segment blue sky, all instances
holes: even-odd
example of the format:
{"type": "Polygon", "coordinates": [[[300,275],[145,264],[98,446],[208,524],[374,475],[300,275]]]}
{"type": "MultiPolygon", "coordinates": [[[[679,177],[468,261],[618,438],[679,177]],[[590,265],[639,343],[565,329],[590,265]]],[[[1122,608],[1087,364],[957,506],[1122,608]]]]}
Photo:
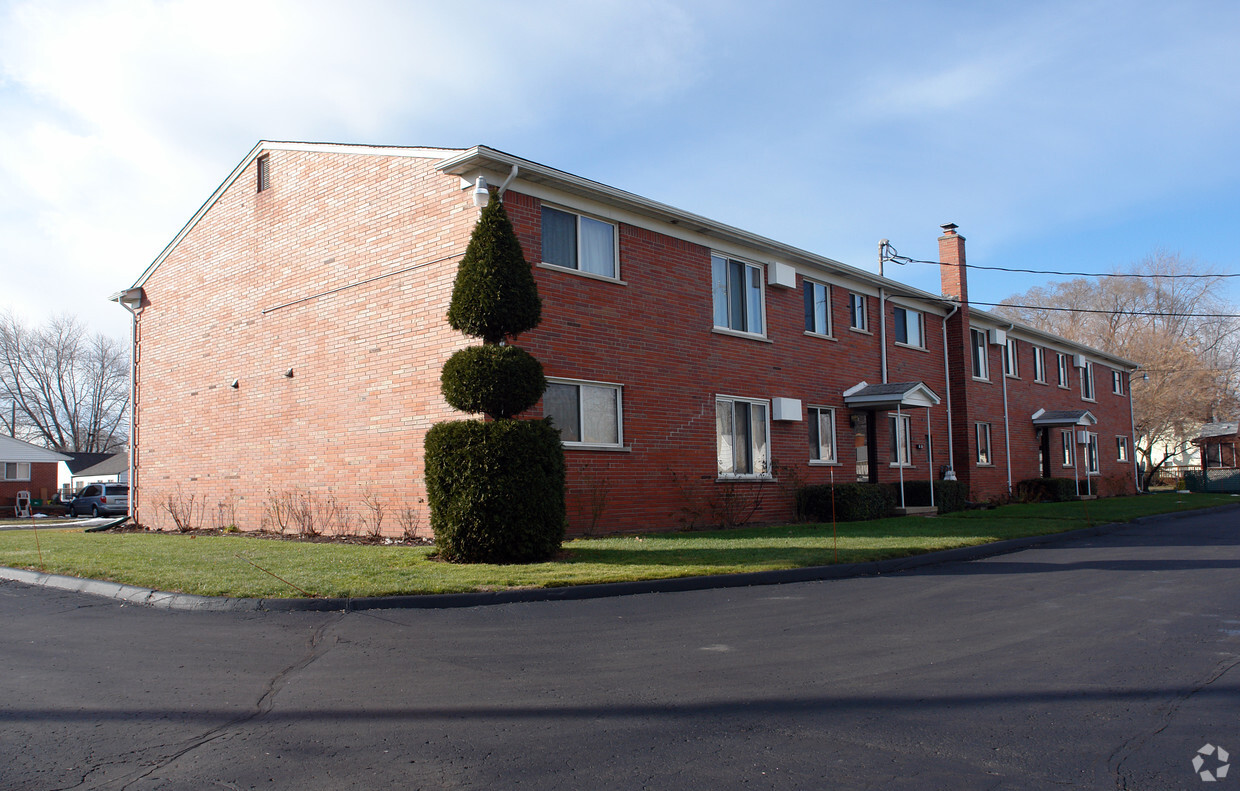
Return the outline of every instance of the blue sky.
{"type": "MultiPolygon", "coordinates": [[[[95,0],[88,2],[0,2],[0,305],[34,322],[51,311],[71,310],[105,333],[127,336],[127,313],[104,300],[133,281],[258,139],[465,147],[481,143],[771,237],[858,267],[873,269],[880,237],[913,258],[936,258],[939,223],[958,223],[973,264],[1101,272],[1139,260],[1161,248],[1224,272],[1240,272],[1240,4],[1229,2],[767,2],[630,0],[439,3],[95,0]]],[[[994,301],[1054,278],[973,271],[969,291],[975,301],[994,301]]],[[[889,267],[888,276],[937,293],[936,267],[889,267]]],[[[1240,286],[1222,295],[1240,303],[1240,286]]]]}

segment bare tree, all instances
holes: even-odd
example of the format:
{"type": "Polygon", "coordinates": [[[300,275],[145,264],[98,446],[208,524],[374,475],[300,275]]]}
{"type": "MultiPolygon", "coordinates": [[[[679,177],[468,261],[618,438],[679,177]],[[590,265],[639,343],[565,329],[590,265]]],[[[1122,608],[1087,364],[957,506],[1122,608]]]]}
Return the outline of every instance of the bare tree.
{"type": "Polygon", "coordinates": [[[1158,251],[1125,271],[1152,277],[1079,279],[1037,288],[1006,299],[996,312],[1080,343],[1138,362],[1141,367],[1131,384],[1135,428],[1134,449],[1144,468],[1144,489],[1169,459],[1184,451],[1202,421],[1234,418],[1240,405],[1240,321],[1234,317],[1237,308],[1216,296],[1223,279],[1174,253],[1158,251]],[[1174,275],[1205,275],[1185,279],[1174,275]]]}
{"type": "Polygon", "coordinates": [[[70,452],[109,452],[123,448],[127,439],[127,411],[129,399],[128,355],[120,343],[101,333],[91,333],[78,318],[66,315],[55,316],[42,327],[30,328],[9,311],[0,316],[0,423],[10,435],[70,452]]]}

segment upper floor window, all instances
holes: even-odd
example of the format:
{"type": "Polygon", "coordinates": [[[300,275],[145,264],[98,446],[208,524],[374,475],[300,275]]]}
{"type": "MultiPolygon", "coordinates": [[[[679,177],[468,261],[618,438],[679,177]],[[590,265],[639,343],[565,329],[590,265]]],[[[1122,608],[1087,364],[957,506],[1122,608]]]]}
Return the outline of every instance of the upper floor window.
{"type": "Polygon", "coordinates": [[[560,431],[562,441],[567,445],[621,446],[623,441],[622,428],[622,402],[620,386],[600,383],[551,380],[543,396],[544,415],[551,418],[554,426],[560,431]]]}
{"type": "Polygon", "coordinates": [[[836,449],[835,422],[835,410],[831,408],[819,407],[808,407],[808,420],[810,455],[811,460],[823,462],[837,462],[836,449]]]}
{"type": "Polygon", "coordinates": [[[1016,338],[1008,338],[1003,349],[1003,353],[1004,375],[1011,377],[1019,377],[1019,371],[1017,353],[1018,347],[1016,338]]]}
{"type": "Polygon", "coordinates": [[[256,160],[257,171],[256,175],[257,191],[260,192],[270,188],[270,155],[262,155],[256,160]]]}
{"type": "Polygon", "coordinates": [[[866,332],[868,328],[867,307],[867,303],[865,295],[854,293],[849,293],[850,328],[866,332]]]}
{"type": "Polygon", "coordinates": [[[983,379],[988,379],[988,353],[986,333],[982,330],[976,329],[970,329],[971,342],[972,364],[973,377],[983,379]]]}
{"type": "Polygon", "coordinates": [[[3,472],[3,480],[14,481],[29,481],[31,478],[31,463],[27,462],[8,462],[0,464],[0,468],[3,472]]]}
{"type": "Polygon", "coordinates": [[[805,331],[822,335],[831,335],[830,286],[805,279],[804,284],[804,305],[805,331]]]}
{"type": "Polygon", "coordinates": [[[714,326],[756,334],[764,334],[763,300],[763,277],[761,267],[712,254],[712,281],[714,326]]]}
{"type": "Polygon", "coordinates": [[[1066,388],[1070,386],[1069,381],[1070,361],[1067,355],[1060,353],[1057,356],[1057,382],[1059,387],[1066,388]]]}
{"type": "Polygon", "coordinates": [[[1081,374],[1081,394],[1083,399],[1088,400],[1094,400],[1095,396],[1094,385],[1094,376],[1093,363],[1086,361],[1081,374]]]}
{"type": "Polygon", "coordinates": [[[1113,393],[1121,396],[1125,394],[1124,387],[1124,377],[1122,371],[1111,370],[1113,393]]]}
{"type": "Polygon", "coordinates": [[[1033,346],[1034,376],[1036,382],[1046,383],[1045,350],[1041,347],[1033,346]]]}
{"type": "Polygon", "coordinates": [[[894,316],[896,340],[899,343],[924,348],[924,320],[921,312],[897,306],[894,310],[894,316]]]}
{"type": "Polygon", "coordinates": [[[617,278],[616,243],[616,229],[614,224],[544,206],[542,210],[542,258],[544,263],[610,278],[617,278]]]}
{"type": "Polygon", "coordinates": [[[716,401],[717,455],[719,477],[761,477],[769,474],[769,452],[767,439],[769,435],[768,402],[731,397],[718,397],[716,401]]]}
{"type": "Polygon", "coordinates": [[[891,441],[891,466],[911,466],[911,416],[906,414],[893,414],[888,416],[891,441]]]}

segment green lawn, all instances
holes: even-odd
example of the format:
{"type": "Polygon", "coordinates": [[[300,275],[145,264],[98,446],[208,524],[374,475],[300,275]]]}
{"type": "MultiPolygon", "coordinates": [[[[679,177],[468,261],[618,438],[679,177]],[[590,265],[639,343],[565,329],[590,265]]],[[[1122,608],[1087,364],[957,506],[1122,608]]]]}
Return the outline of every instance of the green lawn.
{"type": "Polygon", "coordinates": [[[831,524],[801,524],[725,531],[664,533],[635,536],[578,539],[565,543],[565,556],[555,562],[513,566],[448,564],[427,559],[434,549],[388,546],[366,546],[274,541],[234,536],[85,533],[79,528],[0,531],[0,565],[120,582],[154,589],[215,596],[262,597],[297,597],[303,594],[250,564],[256,564],[316,596],[333,597],[455,592],[543,587],[782,569],[875,560],[1014,538],[1073,530],[1091,524],[1128,521],[1141,516],[1240,502],[1231,495],[1170,493],[1082,502],[1007,506],[934,518],[898,518],[839,524],[834,534],[831,524]]]}

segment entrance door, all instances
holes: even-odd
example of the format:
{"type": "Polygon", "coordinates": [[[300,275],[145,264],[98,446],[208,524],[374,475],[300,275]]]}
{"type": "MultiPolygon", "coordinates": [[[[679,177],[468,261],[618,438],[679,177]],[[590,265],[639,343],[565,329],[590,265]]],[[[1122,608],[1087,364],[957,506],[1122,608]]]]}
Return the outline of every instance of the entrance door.
{"type": "Polygon", "coordinates": [[[1039,448],[1039,467],[1043,478],[1051,478],[1051,459],[1049,443],[1050,432],[1048,427],[1043,426],[1039,428],[1040,435],[1039,448]]]}

